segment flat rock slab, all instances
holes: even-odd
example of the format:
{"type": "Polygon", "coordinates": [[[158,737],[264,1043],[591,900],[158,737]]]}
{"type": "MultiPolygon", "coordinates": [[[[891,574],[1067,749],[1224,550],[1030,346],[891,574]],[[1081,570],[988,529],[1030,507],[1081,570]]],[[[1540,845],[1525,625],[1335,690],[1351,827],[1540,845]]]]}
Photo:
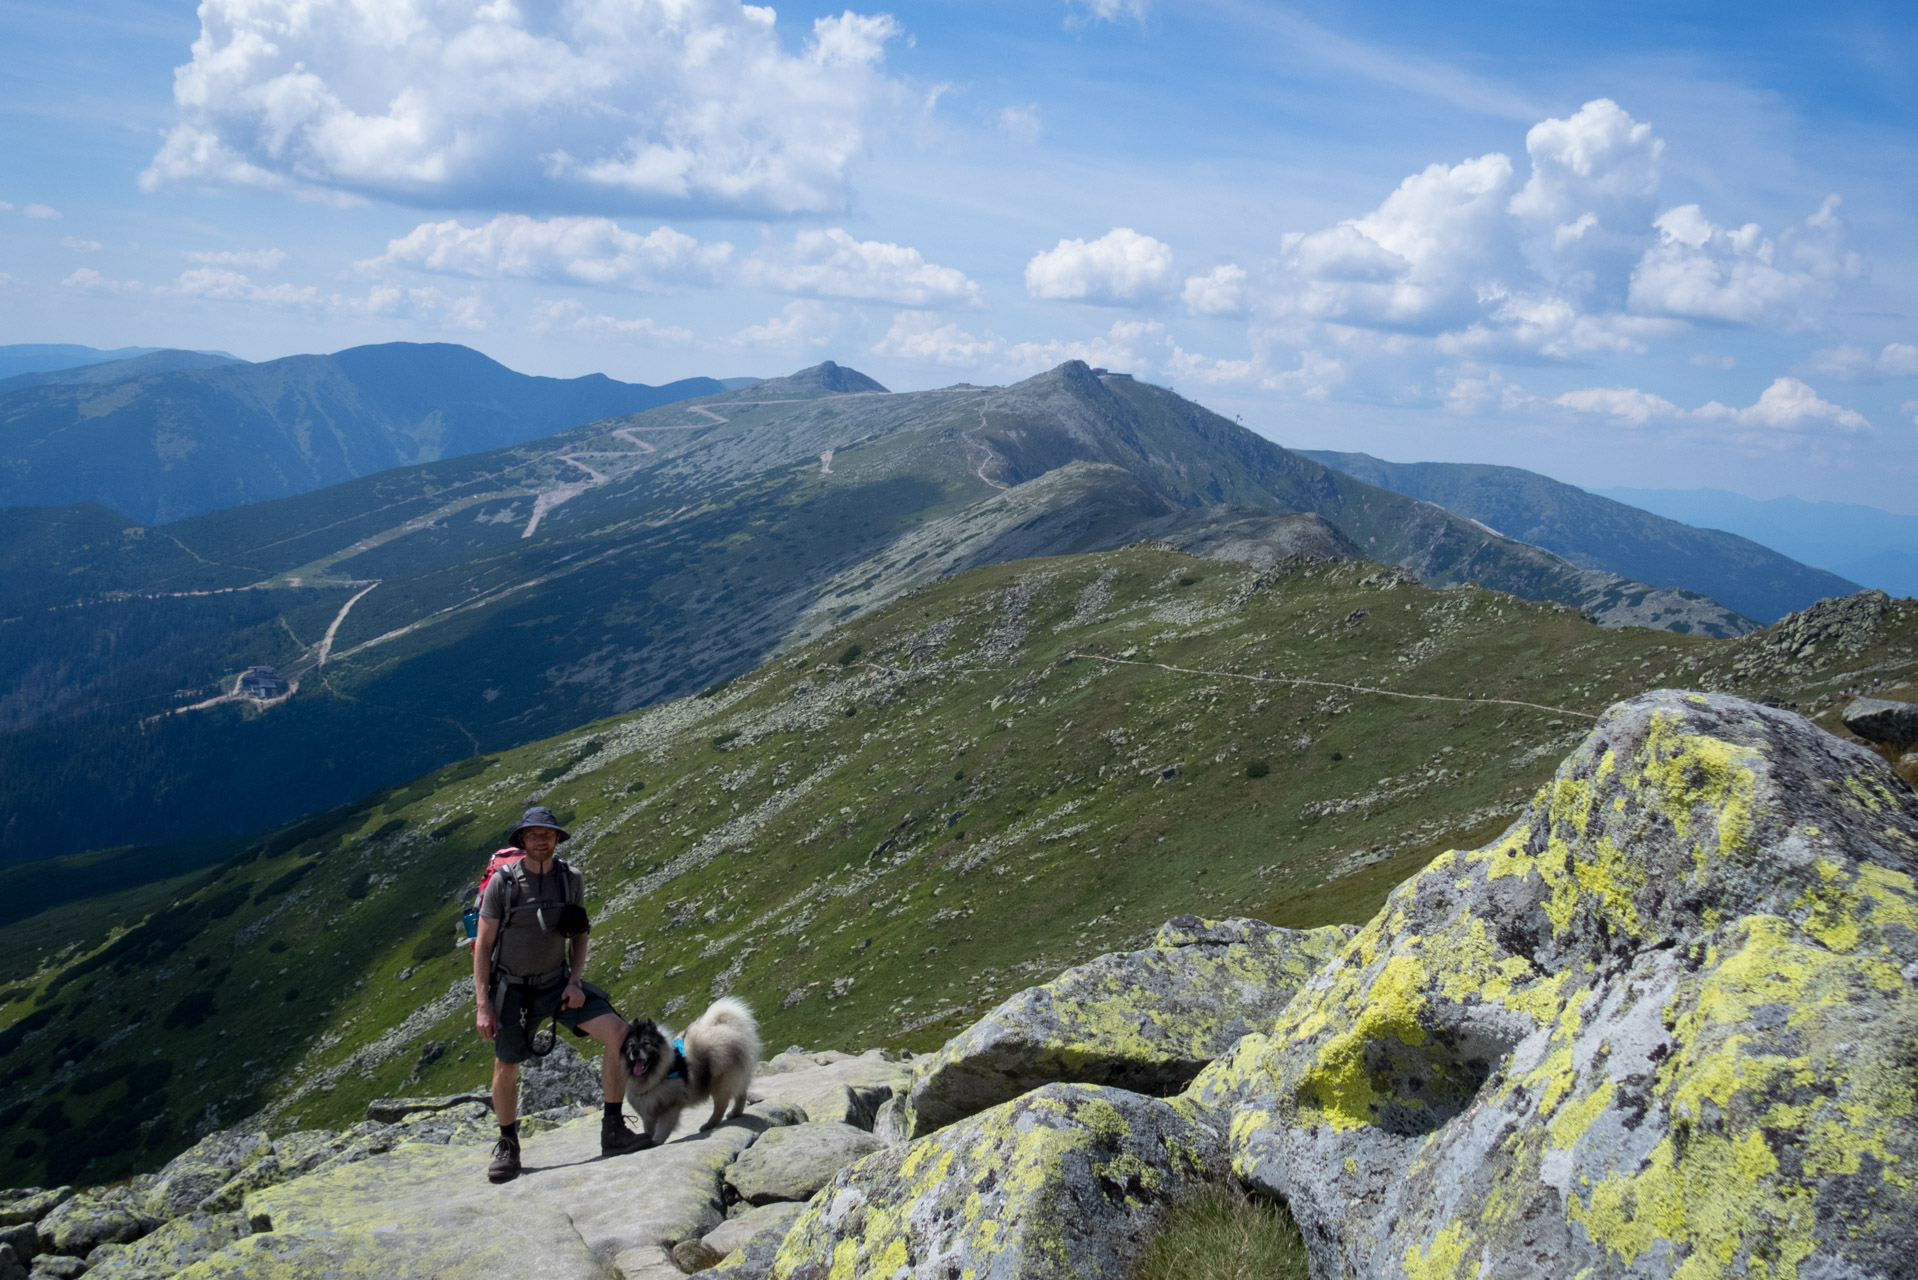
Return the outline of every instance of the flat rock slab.
{"type": "Polygon", "coordinates": [[[810,1123],[769,1131],[726,1170],[725,1179],[742,1201],[757,1206],[810,1199],[839,1170],[885,1145],[870,1132],[840,1122],[810,1123]]]}
{"type": "MultiPolygon", "coordinates": [[[[811,1201],[779,1247],[770,1272],[781,1280],[942,1280],[957,1276],[1018,1280],[1119,1280],[1130,1275],[1167,1205],[1191,1194],[1197,1184],[1228,1177],[1222,1122],[1183,1101],[1167,1102],[1114,1089],[1053,1084],[906,1146],[889,1147],[843,1170],[811,1201]]],[[[753,1274],[749,1249],[715,1270],[717,1274],[753,1274]]]]}
{"type": "Polygon", "coordinates": [[[1232,1116],[1234,1170],[1255,1188],[1285,1198],[1301,1225],[1315,1275],[1381,1280],[1772,1276],[1842,1280],[1911,1275],[1918,1240],[1918,1114],[1912,1047],[1918,1034],[1918,797],[1879,757],[1792,714],[1721,696],[1660,692],[1614,706],[1502,839],[1477,851],[1444,853],[1388,899],[1381,913],[1292,1002],[1269,1035],[1252,1036],[1195,1082],[1187,1098],[1232,1116]]]}
{"type": "Polygon", "coordinates": [[[1299,932],[1247,919],[1211,921],[1183,915],[1163,926],[1150,949],[1101,956],[1040,986],[1020,992],[916,1066],[904,1125],[907,1136],[918,1137],[1055,1080],[1104,1084],[1139,1092],[1162,1093],[1182,1087],[1247,1033],[1268,1029],[1299,987],[1357,931],[1341,926],[1299,932]]]}
{"type": "Polygon", "coordinates": [[[755,1079],[748,1095],[752,1102],[793,1108],[811,1122],[836,1122],[871,1131],[880,1108],[894,1096],[905,1092],[911,1080],[911,1068],[888,1060],[877,1049],[858,1056],[829,1053],[810,1055],[787,1053],[776,1056],[755,1079]]]}
{"type": "Polygon", "coordinates": [[[56,1188],[25,1188],[0,1190],[0,1226],[10,1226],[37,1221],[74,1194],[73,1188],[64,1186],[56,1188]]]}
{"type": "Polygon", "coordinates": [[[245,1211],[263,1231],[180,1273],[191,1280],[322,1275],[368,1280],[534,1274],[553,1280],[611,1280],[622,1272],[617,1259],[656,1264],[662,1246],[710,1231],[723,1220],[722,1173],[770,1122],[750,1115],[703,1134],[691,1133],[655,1149],[609,1159],[599,1156],[599,1121],[586,1117],[525,1139],[521,1178],[495,1187],[485,1179],[491,1148],[410,1144],[368,1160],[316,1173],[248,1196],[245,1211]]]}

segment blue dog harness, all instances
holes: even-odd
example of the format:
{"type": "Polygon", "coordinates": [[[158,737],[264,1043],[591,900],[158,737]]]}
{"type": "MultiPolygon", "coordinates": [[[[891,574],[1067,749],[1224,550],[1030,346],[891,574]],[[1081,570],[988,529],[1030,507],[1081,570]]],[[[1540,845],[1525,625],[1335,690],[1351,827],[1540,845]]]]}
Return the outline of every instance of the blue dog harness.
{"type": "Polygon", "coordinates": [[[667,1079],[684,1078],[686,1074],[683,1036],[672,1041],[675,1055],[674,1065],[665,1078],[667,1079]]]}

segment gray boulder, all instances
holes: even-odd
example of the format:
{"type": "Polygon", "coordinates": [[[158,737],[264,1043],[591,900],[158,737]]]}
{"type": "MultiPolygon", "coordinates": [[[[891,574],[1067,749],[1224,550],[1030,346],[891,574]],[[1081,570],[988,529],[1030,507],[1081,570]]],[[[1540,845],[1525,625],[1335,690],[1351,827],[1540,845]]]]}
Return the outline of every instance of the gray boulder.
{"type": "Polygon", "coordinates": [[[264,1133],[231,1130],[212,1132],[164,1166],[147,1192],[145,1208],[157,1219],[168,1220],[192,1211],[248,1166],[273,1157],[274,1146],[264,1133]]]}
{"type": "Polygon", "coordinates": [[[916,1138],[1051,1081],[1078,1081],[1158,1094],[1180,1088],[1250,1031],[1267,1029],[1299,988],[1356,931],[1343,926],[1297,932],[1246,919],[1207,921],[1187,915],[1167,923],[1147,950],[1104,955],[1047,983],[1016,994],[916,1067],[904,1130],[916,1138]]]}
{"type": "Polygon", "coordinates": [[[10,1243],[0,1243],[0,1280],[28,1280],[29,1273],[28,1264],[10,1243]]]}
{"type": "Polygon", "coordinates": [[[768,1110],[784,1107],[815,1123],[838,1122],[870,1131],[881,1108],[892,1098],[905,1092],[913,1074],[907,1066],[888,1060],[880,1050],[872,1050],[858,1056],[835,1052],[807,1053],[799,1050],[782,1053],[758,1069],[748,1097],[768,1110]]]}
{"type": "Polygon", "coordinates": [[[367,1120],[390,1124],[396,1124],[422,1113],[435,1113],[451,1109],[463,1109],[477,1103],[490,1107],[491,1094],[489,1090],[431,1097],[378,1099],[368,1104],[365,1116],[367,1120]]]}
{"type": "Polygon", "coordinates": [[[36,1222],[61,1203],[73,1196],[74,1192],[70,1186],[49,1189],[27,1188],[0,1190],[0,1227],[36,1222]]]}
{"type": "Polygon", "coordinates": [[[164,1218],[150,1211],[144,1199],[127,1185],[85,1192],[64,1201],[36,1223],[37,1252],[84,1258],[103,1243],[126,1243],[137,1239],[160,1225],[164,1218]]]}
{"type": "Polygon", "coordinates": [[[804,1202],[781,1202],[756,1207],[737,1217],[730,1218],[705,1236],[702,1242],[712,1254],[721,1259],[763,1240],[776,1247],[805,1208],[804,1202]]]}
{"type": "Polygon", "coordinates": [[[87,1271],[87,1265],[82,1259],[57,1255],[41,1255],[36,1257],[28,1273],[30,1280],[75,1280],[87,1271]]]}
{"type": "Polygon", "coordinates": [[[17,1258],[23,1266],[31,1262],[38,1251],[37,1229],[33,1223],[20,1223],[0,1229],[0,1243],[12,1248],[17,1258]]]}
{"type": "Polygon", "coordinates": [[[1918,704],[1871,697],[1861,697],[1853,700],[1842,712],[1843,723],[1851,732],[1868,741],[1902,748],[1918,743],[1918,704]]]}
{"type": "Polygon", "coordinates": [[[769,1131],[743,1153],[726,1172],[726,1182],[741,1200],[757,1207],[780,1201],[806,1201],[842,1168],[883,1147],[883,1143],[868,1131],[837,1122],[803,1124],[769,1131]]]}
{"type": "MultiPolygon", "coordinates": [[[[520,1067],[519,1106],[523,1114],[541,1113],[563,1107],[590,1106],[597,1108],[602,1104],[601,1051],[597,1042],[587,1041],[592,1053],[588,1058],[563,1037],[544,1059],[530,1059],[520,1067]]],[[[481,1090],[478,1094],[490,1103],[490,1090],[481,1090]]]]}
{"type": "MultiPolygon", "coordinates": [[[[1220,1120],[1182,1100],[1169,1102],[1110,1088],[1068,1084],[1049,1085],[906,1146],[886,1148],[843,1170],[813,1198],[778,1248],[771,1273],[782,1280],[939,1280],[954,1275],[1086,1280],[1127,1277],[1166,1209],[1201,1183],[1228,1177],[1220,1120]]],[[[748,1263],[741,1263],[717,1274],[738,1274],[748,1263]]]]}
{"type": "Polygon", "coordinates": [[[1662,692],[1615,706],[1500,841],[1474,852],[1444,854],[1394,894],[1366,929],[1299,993],[1268,1034],[1252,1036],[1196,1080],[1186,1098],[1232,1116],[1234,1170],[1254,1188],[1286,1199],[1303,1229],[1315,1276],[1357,1278],[1796,1275],[1831,1280],[1909,1274],[1918,1234],[1918,1132],[1912,1045],[1918,1042],[1918,798],[1878,757],[1791,714],[1726,697],[1662,692]]]}
{"type": "Polygon", "coordinates": [[[94,1280],[164,1280],[252,1233],[243,1213],[210,1214],[195,1212],[167,1223],[134,1243],[122,1247],[90,1266],[86,1274],[94,1280]]]}

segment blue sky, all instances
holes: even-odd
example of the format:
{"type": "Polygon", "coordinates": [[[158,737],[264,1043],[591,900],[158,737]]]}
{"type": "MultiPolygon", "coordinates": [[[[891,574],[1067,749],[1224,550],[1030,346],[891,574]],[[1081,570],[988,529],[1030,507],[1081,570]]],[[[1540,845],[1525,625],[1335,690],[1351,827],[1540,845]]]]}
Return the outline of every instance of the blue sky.
{"type": "Polygon", "coordinates": [[[1918,513],[1918,101],[1909,89],[1918,25],[1895,5],[1296,5],[1148,0],[755,8],[724,0],[440,0],[211,0],[202,6],[104,1],[87,7],[0,3],[0,341],[213,347],[254,359],[396,339],[464,342],[526,371],[663,381],[692,374],[774,374],[831,357],[902,389],[1016,379],[1075,355],[1169,385],[1289,445],[1367,450],[1389,458],[1504,461],[1593,486],[1700,487],[1856,501],[1918,513]]]}

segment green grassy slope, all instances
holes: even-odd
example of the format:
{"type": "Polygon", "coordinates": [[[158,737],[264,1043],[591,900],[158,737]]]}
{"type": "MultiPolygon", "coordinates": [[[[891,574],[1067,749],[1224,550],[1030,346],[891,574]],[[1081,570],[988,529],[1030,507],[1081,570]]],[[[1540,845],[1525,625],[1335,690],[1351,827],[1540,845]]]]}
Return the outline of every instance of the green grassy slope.
{"type": "Polygon", "coordinates": [[[1261,573],[1145,545],[1117,552],[1006,564],[934,582],[729,685],[449,768],[291,828],[229,863],[188,896],[85,956],[45,957],[0,1010],[0,1116],[16,1139],[0,1156],[0,1181],[96,1179],[157,1163],[203,1127],[262,1111],[275,1126],[348,1122],[376,1095],[468,1088],[485,1075],[487,1049],[472,1035],[467,955],[449,942],[484,855],[527,802],[555,805],[577,833],[565,851],[586,873],[595,924],[591,973],[626,1011],[682,1020],[725,991],[753,1002],[767,1042],[929,1048],[1014,990],[1099,952],[1132,943],[1175,912],[1246,913],[1297,925],[1366,918],[1392,886],[1441,849],[1478,843],[1501,829],[1610,701],[1652,687],[1693,684],[1813,700],[1873,672],[1895,685],[1918,676],[1918,605],[1895,605],[1862,654],[1777,652],[1764,634],[1736,641],[1594,627],[1574,611],[1479,590],[1427,591],[1396,571],[1354,562],[1261,573]],[[130,1111],[141,1118],[133,1144],[112,1145],[130,1111]]]}

